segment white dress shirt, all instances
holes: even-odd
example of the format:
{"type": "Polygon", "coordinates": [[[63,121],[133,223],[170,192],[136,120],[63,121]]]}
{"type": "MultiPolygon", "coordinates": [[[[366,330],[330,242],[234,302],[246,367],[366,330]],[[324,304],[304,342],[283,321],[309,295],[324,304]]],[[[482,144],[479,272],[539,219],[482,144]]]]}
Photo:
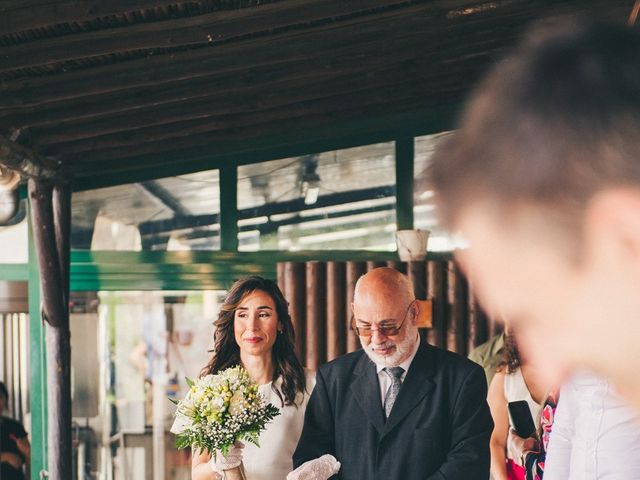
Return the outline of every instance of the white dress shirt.
{"type": "Polygon", "coordinates": [[[576,374],[561,390],[550,437],[545,466],[544,480],[621,480],[640,479],[640,419],[633,409],[627,406],[613,390],[608,381],[587,373],[576,374]]]}
{"type": "MultiPolygon", "coordinates": [[[[382,370],[388,367],[388,365],[380,364],[376,363],[376,369],[378,377],[381,396],[381,405],[384,405],[386,394],[392,383],[392,381],[389,375],[382,370]]],[[[420,343],[420,339],[418,335],[411,355],[403,362],[397,366],[401,367],[404,371],[401,376],[401,382],[403,382],[411,364],[418,350],[420,343]]]]}

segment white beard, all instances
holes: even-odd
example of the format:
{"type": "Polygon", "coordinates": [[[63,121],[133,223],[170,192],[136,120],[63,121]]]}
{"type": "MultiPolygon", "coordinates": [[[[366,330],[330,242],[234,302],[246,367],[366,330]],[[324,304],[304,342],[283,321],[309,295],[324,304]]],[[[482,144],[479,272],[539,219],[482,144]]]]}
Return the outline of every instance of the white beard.
{"type": "Polygon", "coordinates": [[[416,338],[416,332],[407,331],[404,339],[399,342],[393,342],[389,340],[382,344],[374,345],[371,341],[368,345],[364,345],[361,338],[360,340],[362,348],[371,360],[378,365],[383,365],[386,367],[394,367],[405,361],[415,346],[416,338]],[[389,355],[382,355],[376,352],[376,350],[385,348],[395,346],[395,351],[389,355]]]}

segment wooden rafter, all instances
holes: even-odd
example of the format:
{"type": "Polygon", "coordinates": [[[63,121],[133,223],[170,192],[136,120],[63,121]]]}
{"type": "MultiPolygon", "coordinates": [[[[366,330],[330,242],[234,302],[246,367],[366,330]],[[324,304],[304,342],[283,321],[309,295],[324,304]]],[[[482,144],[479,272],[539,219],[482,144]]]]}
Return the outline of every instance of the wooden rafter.
{"type": "Polygon", "coordinates": [[[185,166],[250,143],[352,124],[362,120],[408,117],[459,103],[482,72],[503,54],[533,19],[559,13],[579,14],[595,12],[625,21],[629,10],[629,0],[572,0],[551,3],[546,0],[502,0],[494,2],[475,0],[232,0],[152,1],[8,0],[0,5],[0,133],[23,129],[34,153],[61,163],[49,166],[53,173],[63,165],[71,175],[88,180],[115,173],[139,172],[179,162],[185,166]]]}
{"type": "Polygon", "coordinates": [[[215,0],[195,1],[173,0],[62,0],[58,1],[50,0],[3,0],[0,10],[0,36],[37,29],[42,29],[52,25],[63,25],[71,23],[90,23],[106,18],[113,22],[113,16],[143,16],[147,15],[156,16],[164,11],[169,15],[173,15],[200,9],[205,11],[243,8],[277,0],[215,0]]]}
{"type": "Polygon", "coordinates": [[[12,141],[6,137],[0,134],[0,163],[10,169],[20,173],[23,177],[54,180],[61,178],[61,173],[60,164],[47,158],[28,148],[20,145],[12,141]]]}
{"type": "Polygon", "coordinates": [[[288,2],[265,3],[256,8],[219,12],[167,21],[126,25],[119,28],[126,31],[127,35],[117,35],[118,28],[107,29],[8,46],[3,51],[0,72],[58,62],[72,61],[82,58],[161,48],[212,46],[219,42],[227,42],[248,37],[262,37],[284,30],[291,31],[311,28],[315,23],[325,23],[329,17],[334,23],[342,19],[371,14],[382,8],[391,9],[406,6],[408,0],[351,0],[347,2],[340,0],[298,0],[297,8],[293,9],[288,2]],[[43,51],[41,44],[46,42],[48,48],[43,51]]]}

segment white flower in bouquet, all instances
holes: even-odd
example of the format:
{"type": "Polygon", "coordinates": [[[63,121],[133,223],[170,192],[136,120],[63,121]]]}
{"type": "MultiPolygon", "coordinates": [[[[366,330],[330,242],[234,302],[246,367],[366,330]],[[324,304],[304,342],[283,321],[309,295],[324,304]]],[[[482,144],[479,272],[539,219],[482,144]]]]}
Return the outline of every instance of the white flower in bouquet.
{"type": "Polygon", "coordinates": [[[225,456],[236,441],[248,441],[258,446],[260,432],[266,428],[266,424],[279,414],[279,410],[271,404],[267,404],[258,390],[258,385],[252,381],[247,372],[240,365],[222,371],[215,375],[207,375],[195,380],[186,379],[190,389],[185,398],[177,403],[176,418],[171,430],[176,436],[176,446],[180,449],[192,446],[215,456],[218,450],[225,456]]]}

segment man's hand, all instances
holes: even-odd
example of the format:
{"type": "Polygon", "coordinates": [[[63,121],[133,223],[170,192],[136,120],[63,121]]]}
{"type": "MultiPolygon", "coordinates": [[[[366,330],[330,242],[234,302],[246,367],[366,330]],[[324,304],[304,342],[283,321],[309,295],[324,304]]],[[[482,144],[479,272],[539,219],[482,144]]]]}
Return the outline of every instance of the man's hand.
{"type": "Polygon", "coordinates": [[[517,435],[513,429],[510,429],[508,434],[507,443],[507,448],[508,456],[514,460],[519,465],[524,467],[524,458],[527,453],[537,451],[537,440],[533,437],[531,437],[524,439],[517,435]]]}
{"type": "Polygon", "coordinates": [[[296,469],[287,475],[286,480],[327,480],[331,477],[339,472],[341,464],[331,455],[327,454],[318,458],[305,462],[296,469]]]}

